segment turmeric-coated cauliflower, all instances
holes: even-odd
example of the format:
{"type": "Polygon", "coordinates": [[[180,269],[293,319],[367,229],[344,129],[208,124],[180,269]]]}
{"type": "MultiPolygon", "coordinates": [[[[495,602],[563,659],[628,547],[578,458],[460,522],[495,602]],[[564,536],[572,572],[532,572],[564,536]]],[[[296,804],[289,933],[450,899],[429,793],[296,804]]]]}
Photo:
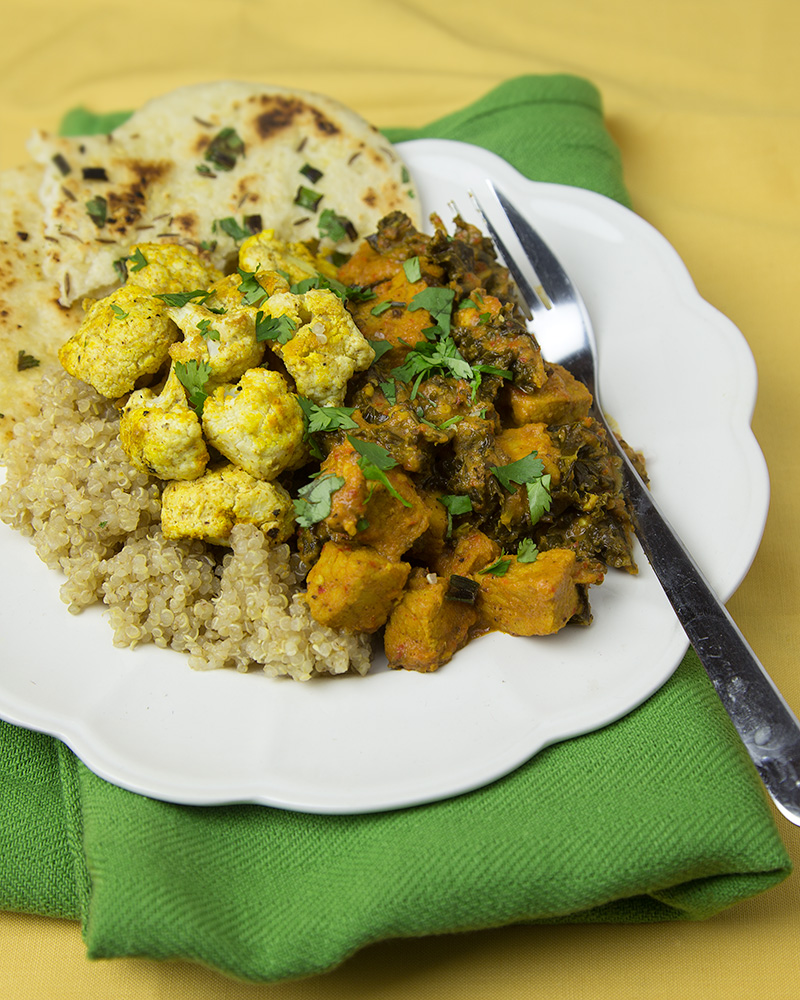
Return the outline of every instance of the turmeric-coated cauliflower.
{"type": "Polygon", "coordinates": [[[287,468],[297,467],[306,457],[303,413],[295,395],[289,392],[285,379],[280,373],[262,368],[254,368],[245,372],[238,384],[220,386],[204,401],[202,423],[208,442],[233,463],[258,479],[272,480],[287,468]]]}
{"type": "Polygon", "coordinates": [[[233,465],[227,465],[207,472],[196,480],[171,482],[165,487],[162,497],[161,525],[164,536],[171,539],[186,538],[202,539],[212,544],[227,545],[234,524],[247,523],[256,525],[272,540],[279,544],[289,538],[294,528],[294,511],[291,497],[279,483],[259,480],[233,465]]]}
{"type": "Polygon", "coordinates": [[[179,330],[168,314],[166,304],[139,286],[127,283],[101,299],[88,302],[86,313],[78,330],[59,350],[59,360],[69,374],[93,386],[100,394],[110,398],[117,398],[132,390],[142,376],[156,374],[168,358],[169,348],[179,337],[179,330]]]}
{"type": "Polygon", "coordinates": [[[287,243],[276,238],[273,230],[265,230],[246,239],[241,245],[239,251],[239,266],[246,271],[259,274],[263,271],[282,272],[287,275],[291,284],[314,276],[320,273],[329,278],[336,278],[336,269],[325,259],[314,255],[304,243],[287,243]]]}
{"type": "Polygon", "coordinates": [[[200,421],[195,411],[188,405],[185,391],[173,368],[160,394],[156,394],[147,388],[133,392],[123,408],[120,417],[120,442],[131,463],[138,469],[165,480],[191,480],[202,476],[209,460],[209,454],[204,440],[200,421]]]}
{"type": "Polygon", "coordinates": [[[184,335],[184,339],[171,347],[170,354],[174,361],[185,363],[191,360],[205,362],[210,366],[209,387],[237,380],[250,368],[259,364],[266,347],[256,339],[256,308],[246,302],[241,290],[242,278],[237,274],[231,274],[212,284],[206,297],[200,296],[179,306],[170,306],[169,313],[184,335]]]}
{"type": "Polygon", "coordinates": [[[132,247],[125,261],[128,281],[154,293],[173,293],[198,289],[203,290],[223,277],[222,273],[206,262],[189,248],[174,244],[141,243],[132,247]]]}
{"type": "Polygon", "coordinates": [[[274,319],[287,316],[292,335],[268,340],[269,346],[281,359],[294,380],[299,394],[322,406],[340,406],[344,401],[347,383],[355,371],[366,370],[375,358],[374,351],[357,327],[340,298],[331,290],[314,288],[299,294],[287,292],[271,295],[260,308],[274,319]]]}

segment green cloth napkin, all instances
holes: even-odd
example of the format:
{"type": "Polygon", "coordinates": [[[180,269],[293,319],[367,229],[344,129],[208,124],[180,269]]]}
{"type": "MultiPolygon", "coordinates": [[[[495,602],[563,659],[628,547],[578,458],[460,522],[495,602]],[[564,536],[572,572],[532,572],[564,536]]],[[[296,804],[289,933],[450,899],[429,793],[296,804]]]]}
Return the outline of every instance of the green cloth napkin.
{"type": "MultiPolygon", "coordinates": [[[[0,907],[80,920],[89,957],[138,956],[192,959],[248,981],[273,981],[328,970],[371,941],[529,922],[637,922],[706,918],[783,880],[791,865],[758,777],[695,656],[690,653],[666,685],[630,716],[594,733],[550,747],[512,774],[490,786],[445,802],[376,815],[312,816],[256,806],[186,807],[151,800],[114,787],[92,774],[66,747],[51,738],[0,723],[0,907]]],[[[421,130],[391,130],[391,139],[436,136],[472,141],[498,152],[531,178],[585,186],[627,203],[617,151],[604,127],[599,94],[589,82],[570,76],[527,76],[506,82],[472,105],[421,130]]]]}

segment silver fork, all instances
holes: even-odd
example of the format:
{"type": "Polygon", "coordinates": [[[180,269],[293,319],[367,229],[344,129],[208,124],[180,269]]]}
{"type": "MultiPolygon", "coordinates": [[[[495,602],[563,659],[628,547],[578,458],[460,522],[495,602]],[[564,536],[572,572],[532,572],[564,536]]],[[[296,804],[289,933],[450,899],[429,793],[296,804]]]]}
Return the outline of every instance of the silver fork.
{"type": "Polygon", "coordinates": [[[533,318],[533,331],[547,360],[564,365],[589,388],[594,400],[593,416],[605,427],[609,441],[622,460],[625,491],[639,541],[680,622],[712,682],[776,807],[791,822],[800,826],[800,724],[744,637],[658,506],[605,419],[599,395],[596,346],[592,325],[581,295],[548,246],[502,192],[487,179],[487,192],[482,201],[472,194],[490,234],[533,318]],[[507,247],[515,237],[522,254],[507,247]]]}

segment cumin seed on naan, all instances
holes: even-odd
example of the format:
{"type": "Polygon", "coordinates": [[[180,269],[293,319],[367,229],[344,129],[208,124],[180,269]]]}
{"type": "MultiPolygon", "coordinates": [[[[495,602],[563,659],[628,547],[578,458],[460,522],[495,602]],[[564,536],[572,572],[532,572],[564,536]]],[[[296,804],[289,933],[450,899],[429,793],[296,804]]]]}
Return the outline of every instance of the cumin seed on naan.
{"type": "Polygon", "coordinates": [[[0,457],[11,438],[15,423],[38,411],[37,393],[41,375],[47,370],[58,366],[57,353],[59,346],[75,332],[83,315],[78,305],[68,308],[59,304],[56,284],[43,276],[41,266],[45,244],[38,193],[44,171],[34,163],[0,171],[0,457]]]}
{"type": "Polygon", "coordinates": [[[42,270],[57,287],[59,300],[65,307],[85,296],[103,294],[119,283],[118,261],[138,242],[175,242],[197,249],[209,248],[210,261],[223,271],[237,249],[236,237],[219,226],[220,220],[231,219],[246,232],[272,228],[278,237],[293,241],[318,238],[323,211],[350,221],[344,236],[335,241],[326,236],[322,242],[346,253],[388,213],[399,208],[418,222],[416,195],[400,158],[385,138],[359,115],[331,98],[300,90],[231,81],[186,86],[150,101],[109,135],[66,138],[35,132],[27,148],[45,171],[40,191],[46,241],[42,270]]]}

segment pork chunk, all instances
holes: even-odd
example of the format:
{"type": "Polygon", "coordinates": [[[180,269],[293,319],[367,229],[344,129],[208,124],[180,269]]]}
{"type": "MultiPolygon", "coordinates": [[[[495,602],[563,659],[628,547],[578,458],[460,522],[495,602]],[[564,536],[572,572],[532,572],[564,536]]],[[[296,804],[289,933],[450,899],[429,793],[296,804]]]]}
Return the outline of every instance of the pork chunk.
{"type": "Polygon", "coordinates": [[[312,615],[317,622],[335,629],[356,632],[374,632],[385,623],[392,609],[400,598],[410,571],[410,564],[387,558],[368,546],[346,544],[329,541],[323,547],[319,559],[309,572],[306,598],[312,615]]]}

